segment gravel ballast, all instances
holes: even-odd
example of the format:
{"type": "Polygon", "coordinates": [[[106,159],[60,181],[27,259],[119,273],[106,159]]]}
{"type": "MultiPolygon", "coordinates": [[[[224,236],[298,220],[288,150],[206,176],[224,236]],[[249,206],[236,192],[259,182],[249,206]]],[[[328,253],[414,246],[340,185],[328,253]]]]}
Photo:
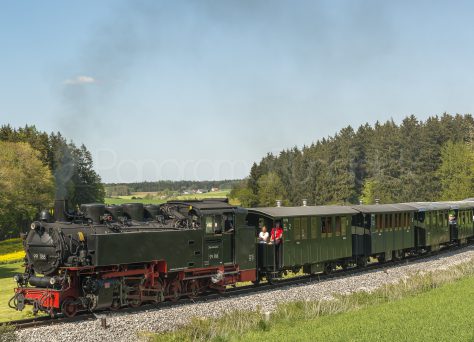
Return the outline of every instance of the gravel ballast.
{"type": "Polygon", "coordinates": [[[263,311],[273,311],[278,303],[301,300],[312,300],[331,299],[333,293],[344,294],[360,291],[371,291],[386,284],[397,282],[417,272],[443,270],[470,261],[474,258],[474,246],[469,246],[464,248],[425,258],[402,265],[394,266],[303,285],[294,285],[257,293],[190,304],[178,304],[171,307],[152,309],[135,313],[123,313],[115,312],[100,315],[106,316],[108,328],[103,330],[100,325],[100,320],[61,324],[20,330],[15,333],[20,341],[102,341],[140,341],[139,332],[160,332],[176,328],[187,323],[192,316],[205,317],[216,317],[225,312],[236,310],[254,310],[258,307],[263,311]]]}

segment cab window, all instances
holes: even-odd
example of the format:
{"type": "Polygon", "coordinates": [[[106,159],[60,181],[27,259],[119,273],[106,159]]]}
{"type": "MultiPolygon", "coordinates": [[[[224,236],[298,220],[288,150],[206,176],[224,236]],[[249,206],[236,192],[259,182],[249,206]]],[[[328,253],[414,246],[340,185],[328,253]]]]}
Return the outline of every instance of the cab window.
{"type": "Polygon", "coordinates": [[[222,217],[220,215],[216,216],[205,216],[205,224],[206,234],[221,234],[222,232],[222,224],[221,226],[222,221],[222,217]]]}
{"type": "Polygon", "coordinates": [[[213,234],[214,230],[213,229],[213,217],[211,216],[206,216],[205,219],[206,234],[213,234]]]}

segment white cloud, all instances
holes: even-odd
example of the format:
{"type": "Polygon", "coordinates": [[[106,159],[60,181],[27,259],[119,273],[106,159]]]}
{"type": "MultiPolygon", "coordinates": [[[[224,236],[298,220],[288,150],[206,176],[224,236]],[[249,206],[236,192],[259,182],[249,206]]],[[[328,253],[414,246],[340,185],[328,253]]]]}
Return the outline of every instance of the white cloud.
{"type": "Polygon", "coordinates": [[[92,84],[97,82],[97,80],[90,76],[86,76],[83,75],[70,79],[64,81],[64,84],[69,85],[77,85],[88,84],[92,84]]]}

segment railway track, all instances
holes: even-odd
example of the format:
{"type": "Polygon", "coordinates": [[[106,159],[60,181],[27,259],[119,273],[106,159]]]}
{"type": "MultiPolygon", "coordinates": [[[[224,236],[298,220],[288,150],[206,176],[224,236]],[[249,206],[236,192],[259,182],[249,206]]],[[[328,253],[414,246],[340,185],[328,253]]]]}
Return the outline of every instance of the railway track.
{"type": "MultiPolygon", "coordinates": [[[[459,246],[453,246],[450,248],[445,248],[435,252],[431,252],[412,256],[399,260],[394,260],[382,263],[374,262],[369,264],[363,268],[358,267],[350,268],[345,270],[339,269],[329,274],[321,274],[297,276],[276,281],[270,283],[266,282],[258,285],[249,285],[231,288],[223,293],[208,293],[193,299],[185,298],[181,299],[177,302],[168,301],[157,304],[146,304],[136,308],[125,308],[120,310],[121,313],[128,313],[139,312],[159,308],[164,308],[176,305],[183,305],[191,303],[201,302],[223,298],[233,297],[246,294],[255,293],[295,285],[300,285],[354,275],[361,273],[365,273],[385,268],[389,268],[421,260],[431,256],[440,255],[462,249],[474,244],[472,240],[470,243],[459,246]]],[[[102,324],[105,329],[107,314],[113,311],[100,311],[95,313],[85,312],[80,313],[76,316],[71,318],[63,316],[52,318],[48,316],[43,316],[20,320],[11,321],[6,323],[15,327],[15,329],[25,329],[30,328],[91,320],[103,320],[102,324]]]]}

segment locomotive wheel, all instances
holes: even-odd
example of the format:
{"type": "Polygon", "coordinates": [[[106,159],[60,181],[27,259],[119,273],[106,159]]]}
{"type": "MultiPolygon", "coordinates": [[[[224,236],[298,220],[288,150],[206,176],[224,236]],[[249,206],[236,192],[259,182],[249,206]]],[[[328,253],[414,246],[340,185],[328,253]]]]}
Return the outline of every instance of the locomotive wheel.
{"type": "Polygon", "coordinates": [[[170,296],[170,300],[173,302],[174,302],[178,301],[181,296],[181,285],[179,281],[180,280],[173,280],[169,286],[168,295],[170,296]]]}
{"type": "Polygon", "coordinates": [[[198,296],[199,292],[199,282],[195,280],[192,280],[188,282],[187,288],[188,296],[190,299],[195,298],[198,296]]]}
{"type": "Polygon", "coordinates": [[[77,314],[78,310],[78,307],[74,299],[70,298],[68,298],[62,303],[61,308],[61,310],[63,314],[67,317],[73,317],[77,314]]]}
{"type": "Polygon", "coordinates": [[[141,306],[142,302],[138,299],[133,299],[128,302],[128,305],[133,308],[137,308],[137,307],[141,306]]]}

